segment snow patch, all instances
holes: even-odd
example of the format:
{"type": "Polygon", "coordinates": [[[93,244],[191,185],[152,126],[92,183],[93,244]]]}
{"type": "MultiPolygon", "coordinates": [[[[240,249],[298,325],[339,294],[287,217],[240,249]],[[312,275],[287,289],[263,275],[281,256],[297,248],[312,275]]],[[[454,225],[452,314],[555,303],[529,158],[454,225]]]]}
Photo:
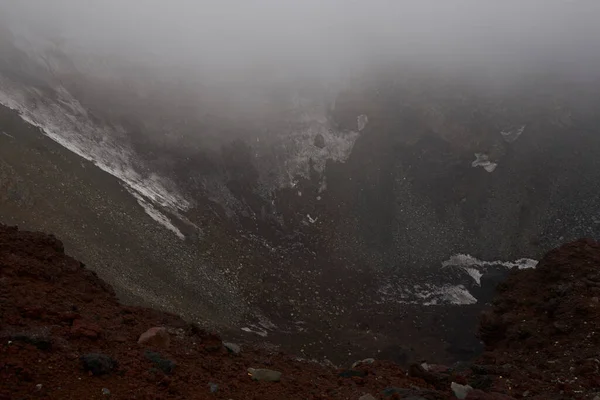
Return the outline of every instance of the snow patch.
{"type": "Polygon", "coordinates": [[[167,209],[188,225],[194,225],[179,213],[191,208],[191,203],[176,191],[173,183],[158,175],[142,176],[134,168],[137,163],[134,153],[115,140],[126,133],[117,127],[100,126],[92,122],[83,106],[63,87],[54,87],[56,99],[50,103],[46,95],[34,88],[22,88],[7,80],[0,77],[0,104],[18,112],[22,119],[30,124],[39,128],[45,135],[70,151],[91,162],[99,168],[121,180],[135,197],[147,213],[181,238],[181,232],[171,224],[169,219],[158,211],[152,204],[153,203],[167,209]]]}
{"type": "Polygon", "coordinates": [[[526,127],[526,125],[525,125],[520,126],[520,127],[506,131],[501,131],[501,134],[504,140],[508,143],[512,143],[518,139],[524,131],[526,127]]]}
{"type": "Polygon", "coordinates": [[[307,217],[310,223],[315,224],[313,223],[317,222],[318,218],[319,217],[313,218],[309,215],[311,214],[307,214],[307,217]]]}
{"type": "Polygon", "coordinates": [[[291,131],[282,132],[275,140],[269,148],[263,148],[257,150],[266,152],[258,157],[258,162],[262,170],[270,172],[261,175],[262,196],[268,197],[273,191],[283,188],[296,186],[299,178],[311,179],[311,173],[317,173],[320,177],[319,193],[325,192],[327,185],[324,174],[327,163],[332,161],[342,163],[346,161],[352,152],[355,143],[360,135],[359,131],[339,131],[332,127],[325,117],[316,114],[303,116],[303,121],[291,131]],[[322,137],[321,145],[317,146],[314,144],[317,137],[322,137]]]}
{"type": "Polygon", "coordinates": [[[251,325],[252,328],[246,327],[242,327],[241,330],[245,332],[250,333],[256,334],[262,337],[267,337],[268,335],[267,331],[258,327],[254,325],[251,325]]]}
{"type": "Polygon", "coordinates": [[[133,195],[136,199],[138,203],[151,218],[171,231],[177,235],[181,239],[185,239],[185,235],[175,226],[167,216],[162,213],[142,196],[138,193],[134,191],[127,188],[129,193],[133,195]]]}
{"type": "Polygon", "coordinates": [[[382,302],[389,302],[401,304],[415,304],[429,306],[446,305],[450,304],[455,305],[467,305],[477,303],[477,299],[462,285],[444,284],[446,285],[426,284],[420,284],[410,288],[386,284],[377,291],[381,296],[382,302]]]}
{"type": "Polygon", "coordinates": [[[465,305],[473,304],[477,303],[477,299],[462,285],[442,285],[444,286],[426,285],[429,287],[416,293],[423,301],[422,304],[428,306],[444,304],[465,305]]]}
{"type": "Polygon", "coordinates": [[[526,269],[535,268],[539,264],[537,260],[526,258],[522,258],[515,261],[486,261],[480,260],[470,255],[464,254],[457,254],[450,257],[449,259],[442,262],[442,268],[460,268],[470,276],[474,280],[477,285],[481,285],[481,278],[489,267],[503,267],[509,269],[515,268],[522,269],[526,269]]]}
{"type": "Polygon", "coordinates": [[[472,167],[476,167],[480,166],[488,172],[493,172],[496,168],[498,164],[489,160],[489,156],[487,154],[481,153],[475,153],[476,160],[471,163],[472,167]]]}
{"type": "Polygon", "coordinates": [[[366,126],[368,122],[368,118],[366,115],[362,114],[357,117],[357,127],[359,132],[361,132],[366,126]]]}

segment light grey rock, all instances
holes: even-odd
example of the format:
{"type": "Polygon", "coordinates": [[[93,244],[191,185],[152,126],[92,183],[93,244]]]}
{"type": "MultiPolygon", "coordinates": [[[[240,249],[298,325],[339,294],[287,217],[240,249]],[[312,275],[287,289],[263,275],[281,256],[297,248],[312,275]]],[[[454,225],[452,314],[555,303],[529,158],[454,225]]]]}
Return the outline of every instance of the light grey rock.
{"type": "Polygon", "coordinates": [[[466,385],[462,385],[455,382],[451,382],[451,388],[457,398],[462,400],[466,398],[469,392],[473,390],[472,386],[466,385]]]}
{"type": "Polygon", "coordinates": [[[262,369],[248,368],[248,372],[250,376],[253,380],[262,381],[277,382],[281,380],[282,373],[278,371],[266,369],[262,369]]]}
{"type": "Polygon", "coordinates": [[[234,343],[224,342],[223,341],[223,346],[231,353],[235,354],[239,354],[241,351],[241,350],[240,346],[234,343]]]}

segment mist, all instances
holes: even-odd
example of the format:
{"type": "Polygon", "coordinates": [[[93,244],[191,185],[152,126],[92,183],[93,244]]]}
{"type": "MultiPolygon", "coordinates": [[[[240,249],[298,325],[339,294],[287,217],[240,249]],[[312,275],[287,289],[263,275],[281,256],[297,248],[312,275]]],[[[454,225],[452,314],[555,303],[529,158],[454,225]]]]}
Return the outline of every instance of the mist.
{"type": "Polygon", "coordinates": [[[594,1],[539,0],[521,1],[435,0],[369,1],[313,0],[297,1],[285,0],[229,1],[185,0],[107,1],[83,2],[75,0],[25,0],[17,2],[5,0],[0,5],[3,18],[17,31],[30,30],[38,35],[59,38],[65,50],[121,58],[142,64],[178,68],[206,78],[229,77],[228,73],[242,74],[251,69],[281,70],[288,74],[332,78],[362,70],[378,63],[399,62],[457,69],[466,68],[519,72],[527,68],[548,68],[577,73],[594,71],[599,61],[598,48],[600,4],[594,1]]]}
{"type": "MultiPolygon", "coordinates": [[[[598,109],[600,102],[600,1],[541,0],[220,0],[89,0],[0,0],[0,111],[5,116],[0,131],[0,218],[12,224],[23,224],[64,237],[71,249],[118,288],[120,295],[230,329],[257,327],[276,343],[286,343],[289,331],[304,335],[313,355],[341,351],[340,355],[397,357],[398,346],[432,331],[411,357],[423,361],[446,340],[459,355],[475,319],[463,323],[464,307],[450,313],[429,307],[463,305],[482,307],[490,301],[494,285],[480,279],[492,264],[518,266],[522,260],[535,261],[555,246],[582,237],[600,238],[600,141],[598,109]],[[457,269],[445,268],[446,260],[455,260],[457,269]]],[[[503,268],[489,275],[491,283],[509,271],[503,268]]],[[[305,349],[300,340],[291,350],[305,349]]]]}

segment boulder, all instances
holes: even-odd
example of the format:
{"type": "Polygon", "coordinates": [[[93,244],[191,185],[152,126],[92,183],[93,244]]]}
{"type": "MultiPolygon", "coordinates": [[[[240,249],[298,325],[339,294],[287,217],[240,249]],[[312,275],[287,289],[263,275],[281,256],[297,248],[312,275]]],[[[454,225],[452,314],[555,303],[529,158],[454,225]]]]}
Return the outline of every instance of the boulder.
{"type": "Polygon", "coordinates": [[[138,340],[138,344],[146,345],[150,346],[166,348],[170,346],[170,336],[165,327],[154,327],[149,329],[140,336],[138,340]]]}
{"type": "Polygon", "coordinates": [[[84,370],[91,373],[96,376],[109,374],[113,370],[118,366],[117,362],[109,356],[103,354],[97,353],[89,353],[81,356],[80,358],[84,370]]]}
{"type": "Polygon", "coordinates": [[[455,382],[451,382],[451,388],[457,398],[463,400],[467,398],[467,396],[473,389],[471,386],[467,385],[462,385],[455,382]]]}
{"type": "Polygon", "coordinates": [[[319,133],[315,136],[313,144],[317,147],[321,149],[323,149],[326,145],[325,139],[323,135],[319,133]]]}

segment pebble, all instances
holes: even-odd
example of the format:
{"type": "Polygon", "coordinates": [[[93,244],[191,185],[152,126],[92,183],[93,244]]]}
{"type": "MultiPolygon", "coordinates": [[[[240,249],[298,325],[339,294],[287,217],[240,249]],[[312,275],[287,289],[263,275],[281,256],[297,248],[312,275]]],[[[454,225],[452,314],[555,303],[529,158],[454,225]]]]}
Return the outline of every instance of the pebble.
{"type": "Polygon", "coordinates": [[[262,381],[276,382],[280,381],[282,373],[281,372],[267,369],[262,369],[248,368],[248,372],[253,380],[262,381]]]}
{"type": "Polygon", "coordinates": [[[455,382],[451,382],[451,388],[457,398],[463,400],[461,399],[466,399],[467,396],[469,392],[473,390],[472,386],[466,385],[462,385],[455,382]]]}
{"type": "Polygon", "coordinates": [[[208,383],[210,390],[211,393],[216,393],[218,390],[218,384],[211,382],[208,383]]]}
{"type": "Polygon", "coordinates": [[[102,389],[102,394],[106,396],[110,396],[111,393],[109,389],[105,388],[102,389]]]}
{"type": "Polygon", "coordinates": [[[241,350],[240,346],[234,343],[224,342],[223,341],[223,346],[231,353],[235,354],[239,354],[241,350]]]}
{"type": "Polygon", "coordinates": [[[36,384],[35,388],[38,392],[39,391],[42,389],[43,385],[41,384],[36,384]]]}
{"type": "Polygon", "coordinates": [[[366,394],[362,396],[357,400],[376,400],[376,398],[370,394],[366,394]]]}

